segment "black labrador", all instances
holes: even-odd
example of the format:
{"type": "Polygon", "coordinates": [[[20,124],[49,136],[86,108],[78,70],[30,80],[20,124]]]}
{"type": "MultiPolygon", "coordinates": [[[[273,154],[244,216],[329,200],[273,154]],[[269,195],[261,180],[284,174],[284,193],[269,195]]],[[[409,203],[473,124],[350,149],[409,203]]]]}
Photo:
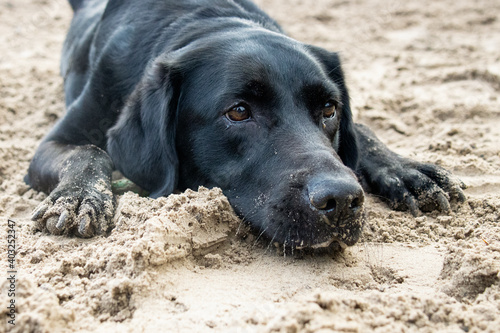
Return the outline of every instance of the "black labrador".
{"type": "Polygon", "coordinates": [[[111,187],[111,174],[115,168],[154,197],[167,196],[177,188],[220,187],[238,214],[262,235],[289,248],[325,247],[331,244],[352,245],[359,239],[363,224],[364,191],[362,187],[388,200],[395,209],[408,209],[416,215],[421,209],[450,210],[450,200],[464,201],[463,184],[448,172],[434,165],[419,163],[397,155],[380,142],[368,128],[353,123],[348,93],[338,55],[287,37],[276,22],[248,0],[69,0],[75,13],[63,50],[61,69],[63,75],[67,112],[41,143],[31,163],[26,180],[33,188],[50,194],[32,215],[37,228],[51,233],[89,237],[107,232],[112,226],[115,202],[111,187]]]}

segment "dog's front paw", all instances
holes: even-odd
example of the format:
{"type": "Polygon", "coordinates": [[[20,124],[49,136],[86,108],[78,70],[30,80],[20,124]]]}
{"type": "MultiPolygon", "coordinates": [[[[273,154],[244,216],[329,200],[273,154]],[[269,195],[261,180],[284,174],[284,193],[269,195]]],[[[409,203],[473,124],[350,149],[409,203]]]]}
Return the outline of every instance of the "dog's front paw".
{"type": "Polygon", "coordinates": [[[432,164],[425,164],[405,159],[401,159],[392,165],[379,169],[376,176],[372,179],[372,185],[380,195],[389,200],[390,204],[394,209],[401,210],[409,210],[415,216],[419,215],[421,211],[429,211],[438,210],[447,213],[450,209],[450,202],[464,202],[466,198],[462,190],[466,188],[465,184],[449,172],[442,168],[432,164]]]}
{"type": "Polygon", "coordinates": [[[73,235],[86,238],[106,233],[112,226],[112,218],[114,214],[116,204],[115,199],[111,190],[111,185],[107,182],[101,179],[96,182],[82,186],[69,182],[61,182],[39,206],[35,210],[31,219],[35,222],[35,229],[48,232],[55,235],[73,235]]]}

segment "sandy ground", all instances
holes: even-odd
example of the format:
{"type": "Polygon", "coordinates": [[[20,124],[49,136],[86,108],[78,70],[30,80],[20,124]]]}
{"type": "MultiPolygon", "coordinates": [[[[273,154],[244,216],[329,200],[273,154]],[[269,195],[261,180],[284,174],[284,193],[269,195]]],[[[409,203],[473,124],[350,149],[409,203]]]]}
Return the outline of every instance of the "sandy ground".
{"type": "Polygon", "coordinates": [[[367,210],[368,221],[362,242],[338,255],[283,255],[272,246],[250,234],[233,213],[227,201],[217,189],[188,192],[155,201],[129,193],[120,197],[115,228],[110,236],[86,240],[57,237],[33,232],[29,214],[45,196],[30,189],[21,181],[39,140],[63,113],[62,80],[57,73],[62,42],[72,14],[64,0],[0,0],[0,248],[2,268],[7,275],[7,219],[15,220],[17,237],[16,326],[7,324],[9,282],[2,278],[0,332],[420,332],[500,332],[500,29],[500,2],[489,0],[400,1],[353,0],[258,0],[259,4],[280,22],[294,38],[342,53],[357,121],[369,124],[395,151],[421,161],[437,163],[458,175],[467,185],[468,201],[448,214],[433,213],[415,218],[408,213],[391,211],[382,201],[370,195],[367,210]]]}

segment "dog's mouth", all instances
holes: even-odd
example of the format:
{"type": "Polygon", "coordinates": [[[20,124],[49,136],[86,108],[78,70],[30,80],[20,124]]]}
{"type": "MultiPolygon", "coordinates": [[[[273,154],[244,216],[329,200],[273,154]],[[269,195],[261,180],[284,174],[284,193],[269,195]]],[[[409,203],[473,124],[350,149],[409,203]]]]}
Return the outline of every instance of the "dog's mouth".
{"type": "Polygon", "coordinates": [[[295,227],[302,231],[298,236],[302,236],[299,241],[296,238],[292,243],[292,247],[298,250],[310,249],[314,250],[330,248],[342,251],[348,247],[355,245],[358,241],[361,235],[365,219],[364,210],[362,206],[356,214],[336,220],[327,217],[323,215],[315,218],[316,223],[304,222],[295,227]],[[310,237],[303,237],[307,235],[310,237]]]}
{"type": "Polygon", "coordinates": [[[304,219],[302,223],[295,221],[288,225],[287,232],[280,235],[282,236],[273,238],[290,250],[310,250],[315,251],[332,250],[336,252],[340,252],[351,246],[355,245],[358,241],[361,235],[364,222],[364,214],[360,216],[353,217],[336,223],[332,221],[329,225],[324,222],[324,216],[317,219],[315,223],[308,222],[304,219]],[[296,237],[290,237],[293,233],[296,237]]]}

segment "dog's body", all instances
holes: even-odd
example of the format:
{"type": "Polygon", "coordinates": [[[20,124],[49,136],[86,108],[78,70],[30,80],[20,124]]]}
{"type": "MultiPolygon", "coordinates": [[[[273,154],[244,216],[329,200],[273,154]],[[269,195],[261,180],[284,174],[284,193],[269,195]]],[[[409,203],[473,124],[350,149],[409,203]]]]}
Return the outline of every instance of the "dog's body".
{"type": "Polygon", "coordinates": [[[449,198],[463,201],[462,184],[441,168],[408,160],[390,151],[365,127],[352,122],[348,96],[338,56],[319,48],[303,44],[285,36],[276,23],[248,0],[143,0],[71,0],[75,15],[64,46],[61,69],[64,76],[67,112],[40,145],[30,166],[27,181],[36,189],[51,193],[33,215],[38,228],[57,234],[75,234],[86,238],[109,230],[115,205],[111,187],[111,174],[114,168],[156,197],[169,195],[175,189],[220,186],[238,214],[267,237],[291,247],[326,246],[333,242],[352,245],[359,237],[363,221],[363,191],[357,177],[373,192],[388,199],[395,208],[409,208],[414,214],[421,208],[449,210],[449,198]]]}

